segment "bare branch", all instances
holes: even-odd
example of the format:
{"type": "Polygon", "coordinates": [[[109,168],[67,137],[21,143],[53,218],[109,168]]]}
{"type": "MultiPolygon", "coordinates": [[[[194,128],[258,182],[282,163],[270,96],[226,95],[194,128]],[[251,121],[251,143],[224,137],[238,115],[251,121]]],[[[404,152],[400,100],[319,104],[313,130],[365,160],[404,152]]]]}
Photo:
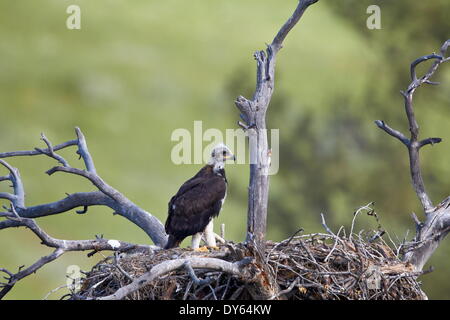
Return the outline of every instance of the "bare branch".
{"type": "Polygon", "coordinates": [[[415,213],[413,212],[411,215],[411,216],[415,223],[417,230],[419,230],[422,225],[422,224],[415,213]]]}
{"type": "MultiPolygon", "coordinates": [[[[22,209],[19,210],[20,216],[27,218],[37,218],[66,212],[78,207],[85,206],[90,206],[101,205],[110,207],[114,210],[118,209],[115,202],[111,198],[99,191],[94,192],[76,193],[68,195],[66,198],[55,202],[33,206],[22,209]]],[[[0,224],[0,229],[2,229],[1,226],[1,221],[0,224]]]]}
{"type": "Polygon", "coordinates": [[[399,131],[396,130],[388,126],[384,121],[380,120],[376,120],[375,123],[379,128],[385,131],[385,132],[401,141],[405,146],[409,146],[410,142],[408,138],[406,138],[406,136],[399,131]]]}
{"type": "Polygon", "coordinates": [[[157,245],[164,246],[166,237],[162,223],[156,218],[137,206],[115,189],[108,185],[96,172],[92,158],[87,148],[86,140],[80,129],[76,127],[77,139],[69,141],[54,147],[44,134],[40,136],[47,146],[46,150],[37,148],[33,151],[25,151],[1,153],[0,158],[19,156],[30,156],[43,154],[55,159],[63,165],[55,167],[47,171],[49,175],[59,171],[78,175],[87,179],[100,190],[98,191],[72,194],[61,200],[55,202],[29,207],[25,207],[25,193],[19,171],[0,159],[0,164],[7,168],[10,173],[8,176],[2,176],[0,181],[10,180],[15,194],[0,192],[0,198],[11,201],[11,209],[5,208],[9,212],[0,212],[0,216],[7,219],[0,222],[0,229],[16,227],[26,227],[36,234],[44,245],[55,248],[54,252],[40,259],[29,267],[15,274],[9,274],[8,283],[1,284],[0,299],[8,293],[19,280],[35,272],[46,264],[56,259],[64,253],[70,251],[83,251],[88,250],[92,251],[88,257],[101,250],[124,251],[135,249],[155,250],[156,247],[137,245],[115,240],[108,240],[100,238],[93,240],[61,240],[50,237],[31,219],[66,212],[77,207],[83,207],[82,213],[86,212],[89,206],[101,205],[110,207],[116,213],[128,219],[144,230],[157,245]],[[86,170],[72,168],[66,160],[54,151],[73,145],[78,145],[78,153],[85,163],[86,170]]]}
{"type": "MultiPolygon", "coordinates": [[[[2,177],[2,180],[11,180],[14,188],[14,194],[0,193],[0,198],[6,199],[12,202],[20,217],[33,218],[41,217],[64,212],[79,207],[83,207],[83,210],[78,212],[85,212],[87,207],[97,205],[108,206],[116,213],[131,221],[146,232],[156,245],[162,246],[166,243],[167,239],[163,224],[155,217],[132,202],[117,190],[106,183],[96,172],[93,160],[89,152],[85,137],[77,126],[76,131],[78,139],[69,141],[53,147],[51,143],[42,133],[41,138],[47,145],[47,149],[41,149],[37,148],[33,151],[25,151],[4,153],[0,153],[0,158],[29,155],[28,156],[44,154],[59,161],[64,166],[56,166],[47,171],[47,174],[51,175],[56,172],[63,172],[78,175],[89,180],[92,184],[98,188],[99,192],[81,193],[70,195],[67,198],[51,203],[25,208],[25,194],[23,186],[18,170],[12,167],[4,161],[0,159],[0,163],[10,171],[9,177],[2,177]],[[83,160],[85,164],[86,170],[71,167],[65,159],[55,153],[56,151],[72,145],[78,145],[77,152],[83,160]]],[[[14,223],[10,221],[0,221],[0,229],[11,227],[14,223]]]]}
{"type": "Polygon", "coordinates": [[[225,239],[225,225],[226,224],[222,223],[220,229],[221,230],[220,233],[220,237],[223,239],[225,239]]]}
{"type": "Polygon", "coordinates": [[[298,276],[289,286],[289,287],[285,289],[280,291],[275,295],[269,298],[268,300],[273,300],[277,299],[277,298],[289,293],[294,289],[294,287],[298,285],[299,281],[300,278],[298,276]]]}
{"type": "Polygon", "coordinates": [[[94,240],[62,240],[54,238],[49,235],[42,229],[41,229],[33,219],[26,218],[22,218],[19,220],[8,220],[14,222],[14,227],[25,227],[32,231],[41,241],[42,244],[49,247],[63,249],[65,252],[70,251],[85,251],[90,250],[101,251],[105,250],[118,251],[128,251],[132,249],[143,249],[152,251],[160,249],[158,247],[146,245],[138,245],[116,240],[109,240],[102,238],[98,238],[94,240]]]}
{"type": "Polygon", "coordinates": [[[284,40],[290,31],[297,23],[300,19],[307,7],[319,1],[317,0],[308,0],[306,1],[299,1],[299,4],[291,17],[286,22],[279,31],[275,37],[272,43],[271,47],[277,51],[282,48],[282,44],[284,40]]]}
{"type": "Polygon", "coordinates": [[[45,265],[55,260],[66,252],[73,251],[83,251],[92,250],[95,252],[107,250],[110,251],[118,251],[123,252],[133,250],[146,250],[152,252],[159,249],[158,247],[150,246],[138,245],[116,240],[109,240],[101,238],[98,238],[94,240],[62,240],[54,238],[47,234],[44,230],[39,227],[33,219],[25,218],[20,218],[12,220],[10,219],[1,222],[10,222],[10,227],[25,227],[32,231],[41,241],[42,244],[56,249],[51,254],[41,258],[29,267],[14,274],[2,268],[0,270],[8,274],[9,275],[7,283],[2,284],[3,288],[0,292],[0,299],[2,299],[12,288],[18,281],[35,272],[45,265]]]}
{"type": "Polygon", "coordinates": [[[423,147],[424,146],[429,144],[432,145],[439,143],[443,140],[442,139],[437,137],[432,137],[434,138],[428,138],[420,141],[418,147],[419,148],[423,147]]]}
{"type": "Polygon", "coordinates": [[[133,281],[133,277],[120,266],[119,260],[119,256],[118,252],[114,252],[114,265],[129,281],[133,281]]]}
{"type": "Polygon", "coordinates": [[[11,214],[7,217],[10,217],[10,219],[4,220],[0,222],[0,230],[8,228],[12,228],[21,226],[21,225],[20,221],[16,220],[13,219],[11,214]]]}
{"type": "Polygon", "coordinates": [[[45,172],[49,175],[55,174],[53,173],[58,172],[63,172],[78,175],[83,177],[87,179],[102,192],[104,193],[116,201],[115,197],[118,191],[113,189],[104,182],[99,176],[92,172],[83,170],[77,168],[67,167],[56,166],[45,172]]]}
{"type": "MultiPolygon", "coordinates": [[[[450,45],[450,39],[446,40],[443,45],[442,45],[440,49],[440,54],[441,52],[442,57],[446,57],[446,53],[448,48],[450,45]]],[[[446,59],[448,59],[447,57],[446,59]]]]}
{"type": "Polygon", "coordinates": [[[421,271],[440,243],[450,231],[450,197],[445,199],[430,212],[427,215],[425,221],[421,223],[416,217],[415,219],[417,232],[413,242],[408,244],[409,248],[402,259],[412,264],[416,271],[421,271]]]}
{"type": "Polygon", "coordinates": [[[410,66],[411,79],[412,81],[405,92],[401,92],[404,98],[405,112],[408,120],[411,136],[409,140],[400,133],[388,127],[381,121],[376,121],[377,126],[403,142],[408,148],[410,164],[410,170],[413,187],[423,207],[426,217],[425,222],[421,222],[414,213],[413,217],[416,227],[416,235],[414,241],[406,246],[410,249],[404,255],[403,259],[413,265],[416,271],[421,271],[424,266],[441,242],[450,230],[450,196],[435,207],[426,191],[420,167],[419,152],[422,147],[426,145],[433,145],[442,141],[442,139],[436,137],[419,140],[419,126],[415,117],[413,105],[413,97],[415,90],[423,84],[438,84],[430,80],[440,65],[450,60],[446,55],[447,50],[450,44],[450,40],[447,40],[442,46],[440,50],[441,56],[435,53],[421,57],[412,62],[410,66]],[[425,74],[418,78],[416,72],[416,68],[419,64],[429,60],[434,61],[425,74]]]}
{"type": "Polygon", "coordinates": [[[0,164],[7,168],[10,172],[9,176],[9,180],[12,182],[12,186],[14,190],[14,195],[11,199],[7,199],[9,200],[14,204],[16,208],[25,208],[25,193],[23,185],[18,169],[14,168],[7,163],[6,161],[0,159],[0,164]]]}
{"type": "Polygon", "coordinates": [[[333,236],[336,236],[327,225],[325,219],[324,215],[325,214],[321,213],[321,221],[322,225],[326,231],[328,233],[333,236]]]}
{"type": "Polygon", "coordinates": [[[55,159],[63,165],[63,166],[68,167],[69,167],[69,165],[67,161],[61,156],[55,153],[55,152],[51,143],[43,133],[41,133],[41,138],[46,144],[48,148],[46,149],[36,148],[34,149],[44,154],[55,159]]]}
{"type": "Polygon", "coordinates": [[[433,204],[431,200],[425,190],[425,187],[421,172],[419,158],[419,144],[415,142],[411,144],[411,147],[409,148],[410,168],[411,175],[414,189],[424,209],[425,213],[427,213],[433,209],[433,204]]]}
{"type": "Polygon", "coordinates": [[[13,273],[7,270],[8,269],[0,268],[0,272],[6,273],[7,275],[11,277],[12,275],[13,277],[13,273]]]}
{"type": "Polygon", "coordinates": [[[227,242],[226,241],[222,236],[215,233],[214,232],[214,236],[217,241],[223,244],[227,242]]]}
{"type": "Polygon", "coordinates": [[[430,55],[424,56],[421,57],[412,62],[410,67],[411,79],[413,81],[410,87],[418,86],[422,83],[428,80],[423,78],[425,77],[429,78],[432,74],[436,70],[433,65],[429,72],[432,71],[431,75],[426,75],[419,80],[416,75],[415,69],[417,65],[421,63],[431,59],[437,59],[437,63],[438,65],[443,58],[441,55],[431,54],[430,55]]]}
{"type": "Polygon", "coordinates": [[[12,194],[4,192],[0,192],[0,199],[4,199],[8,200],[12,202],[15,201],[16,197],[12,194]]]}
{"type": "MultiPolygon", "coordinates": [[[[16,157],[21,156],[32,156],[44,154],[47,154],[51,151],[48,149],[42,149],[43,152],[37,150],[25,151],[17,151],[0,153],[0,158],[16,157]]],[[[53,151],[57,151],[65,148],[71,146],[78,145],[78,140],[71,140],[57,145],[53,147],[53,151]]]]}
{"type": "Polygon", "coordinates": [[[34,273],[42,267],[50,262],[55,260],[59,257],[64,253],[63,249],[58,248],[48,255],[41,258],[29,267],[9,277],[8,281],[0,292],[0,299],[2,299],[13,287],[17,282],[25,277],[34,273]]]}
{"type": "Polygon", "coordinates": [[[129,284],[117,290],[114,294],[99,298],[99,300],[119,300],[123,299],[130,294],[134,292],[163,275],[184,267],[185,269],[187,264],[192,268],[207,269],[225,272],[242,277],[244,274],[242,268],[244,266],[251,262],[251,259],[247,258],[237,262],[232,263],[216,258],[198,258],[177,259],[165,261],[151,268],[151,270],[139,277],[135,279],[129,284]]]}
{"type": "Polygon", "coordinates": [[[96,171],[93,160],[90,154],[88,149],[86,140],[83,133],[81,131],[79,127],[75,128],[78,139],[78,149],[77,153],[82,157],[86,166],[87,171],[96,174],[96,171]]]}
{"type": "Polygon", "coordinates": [[[191,278],[193,282],[197,285],[201,286],[202,285],[208,284],[213,280],[209,279],[199,279],[196,275],[194,270],[191,265],[190,261],[186,261],[184,264],[184,266],[187,272],[191,278]]]}
{"type": "Polygon", "coordinates": [[[392,136],[400,140],[408,149],[410,164],[410,170],[414,189],[426,213],[430,212],[434,207],[432,202],[426,191],[420,168],[419,151],[425,145],[438,143],[443,140],[439,138],[430,138],[419,141],[419,126],[415,117],[413,105],[413,96],[416,89],[424,83],[429,84],[438,84],[429,80],[434,74],[440,65],[449,60],[445,58],[445,54],[450,42],[448,39],[442,46],[440,51],[442,55],[435,54],[435,53],[421,57],[412,62],[410,66],[411,79],[412,81],[405,92],[401,92],[404,98],[405,110],[409,125],[409,130],[411,134],[410,139],[406,138],[402,133],[387,126],[384,121],[379,120],[375,121],[377,126],[392,136]],[[416,74],[416,68],[419,64],[429,60],[435,60],[428,70],[422,77],[418,78],[416,74]]]}

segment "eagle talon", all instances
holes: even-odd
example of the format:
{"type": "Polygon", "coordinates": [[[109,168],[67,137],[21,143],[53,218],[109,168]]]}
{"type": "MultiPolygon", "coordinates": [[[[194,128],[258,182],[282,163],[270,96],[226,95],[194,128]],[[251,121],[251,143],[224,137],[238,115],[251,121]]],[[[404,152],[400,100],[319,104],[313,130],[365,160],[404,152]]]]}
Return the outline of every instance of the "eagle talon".
{"type": "Polygon", "coordinates": [[[194,249],[195,252],[209,252],[209,250],[207,246],[204,246],[194,249]]]}

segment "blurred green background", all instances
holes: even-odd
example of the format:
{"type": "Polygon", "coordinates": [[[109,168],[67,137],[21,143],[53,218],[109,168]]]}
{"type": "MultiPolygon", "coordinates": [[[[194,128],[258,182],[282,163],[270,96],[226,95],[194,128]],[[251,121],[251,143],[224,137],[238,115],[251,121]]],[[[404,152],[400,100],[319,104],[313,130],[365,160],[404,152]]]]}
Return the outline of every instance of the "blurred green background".
{"type": "MultiPolygon", "coordinates": [[[[41,131],[55,144],[74,138],[74,126],[80,126],[85,134],[98,171],[106,181],[164,222],[168,201],[182,183],[196,172],[202,165],[176,165],[171,162],[172,132],[178,128],[193,129],[194,120],[203,120],[203,128],[235,128],[239,115],[232,101],[240,94],[250,97],[254,89],[255,67],[251,54],[269,42],[296,6],[296,0],[210,0],[122,1],[52,0],[30,1],[2,0],[0,4],[0,152],[32,149],[43,144],[39,139],[41,131]],[[66,9],[71,3],[81,6],[81,30],[68,30],[66,9]]],[[[268,115],[268,127],[280,129],[280,172],[271,177],[268,234],[269,239],[280,240],[288,237],[301,226],[308,233],[322,231],[319,213],[324,212],[330,227],[350,226],[354,209],[373,201],[384,228],[396,239],[402,240],[409,228],[412,237],[415,229],[409,215],[412,211],[422,213],[410,183],[407,152],[398,142],[375,127],[372,120],[381,119],[406,133],[407,127],[400,90],[409,84],[409,63],[417,57],[436,51],[450,35],[450,4],[447,0],[413,1],[322,0],[309,9],[287,39],[278,57],[276,87],[268,115]],[[367,7],[372,4],[380,5],[382,30],[370,30],[366,28],[367,7]]],[[[438,202],[448,195],[450,188],[450,151],[447,140],[450,136],[450,68],[445,65],[436,74],[435,81],[442,81],[440,86],[419,88],[415,98],[416,111],[423,137],[438,136],[445,140],[439,145],[422,149],[424,181],[433,200],[438,202]]],[[[130,242],[149,243],[147,236],[131,223],[103,208],[91,208],[87,215],[77,215],[74,211],[37,220],[52,237],[66,239],[91,239],[97,234],[130,242]]],[[[27,206],[58,200],[72,192],[94,190],[91,185],[78,177],[59,174],[49,177],[43,173],[55,164],[50,158],[8,158],[11,164],[20,168],[27,192],[27,206]]],[[[69,253],[16,285],[6,299],[41,299],[52,289],[65,284],[66,268],[75,263],[87,271],[102,255],[87,258],[85,253],[69,253]]],[[[230,164],[227,168],[229,187],[227,201],[216,225],[226,223],[226,238],[238,241],[243,240],[246,227],[247,165],[230,164]]],[[[21,265],[29,265],[51,250],[40,245],[35,236],[26,229],[9,229],[0,231],[0,266],[15,271],[21,265]]],[[[425,290],[432,299],[450,299],[450,284],[447,275],[450,264],[450,243],[448,239],[429,261],[437,270],[422,278],[425,290]]],[[[364,229],[377,228],[373,218],[359,217],[356,228],[364,229]]],[[[62,153],[74,165],[81,165],[70,148],[62,153]]],[[[49,297],[57,298],[64,294],[62,290],[49,297]]],[[[0,191],[8,191],[7,183],[2,183],[0,191]]]]}

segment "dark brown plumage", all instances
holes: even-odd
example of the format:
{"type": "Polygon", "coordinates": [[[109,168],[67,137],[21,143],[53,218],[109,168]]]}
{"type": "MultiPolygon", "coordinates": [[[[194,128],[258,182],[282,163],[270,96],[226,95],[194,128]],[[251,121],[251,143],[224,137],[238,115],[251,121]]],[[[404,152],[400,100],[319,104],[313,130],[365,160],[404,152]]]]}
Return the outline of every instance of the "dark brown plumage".
{"type": "Polygon", "coordinates": [[[200,170],[197,174],[182,185],[176,194],[171,199],[168,206],[168,218],[165,225],[166,232],[169,236],[165,249],[176,247],[187,237],[203,231],[210,221],[219,214],[224,199],[226,195],[227,183],[225,172],[223,168],[214,169],[214,165],[208,164],[200,170]]]}

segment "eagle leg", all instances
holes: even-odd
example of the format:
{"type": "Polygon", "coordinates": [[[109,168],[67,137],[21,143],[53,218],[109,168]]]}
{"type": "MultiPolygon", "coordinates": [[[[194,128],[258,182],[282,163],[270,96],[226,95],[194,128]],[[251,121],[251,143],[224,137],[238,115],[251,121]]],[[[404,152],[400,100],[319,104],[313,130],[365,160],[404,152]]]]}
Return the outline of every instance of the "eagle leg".
{"type": "Polygon", "coordinates": [[[195,250],[199,249],[201,238],[202,240],[202,232],[198,232],[200,233],[197,233],[192,236],[192,240],[191,247],[194,251],[195,250]]]}
{"type": "Polygon", "coordinates": [[[206,243],[207,246],[213,248],[217,248],[215,236],[213,229],[213,221],[212,218],[206,227],[204,233],[205,233],[206,243]]]}

